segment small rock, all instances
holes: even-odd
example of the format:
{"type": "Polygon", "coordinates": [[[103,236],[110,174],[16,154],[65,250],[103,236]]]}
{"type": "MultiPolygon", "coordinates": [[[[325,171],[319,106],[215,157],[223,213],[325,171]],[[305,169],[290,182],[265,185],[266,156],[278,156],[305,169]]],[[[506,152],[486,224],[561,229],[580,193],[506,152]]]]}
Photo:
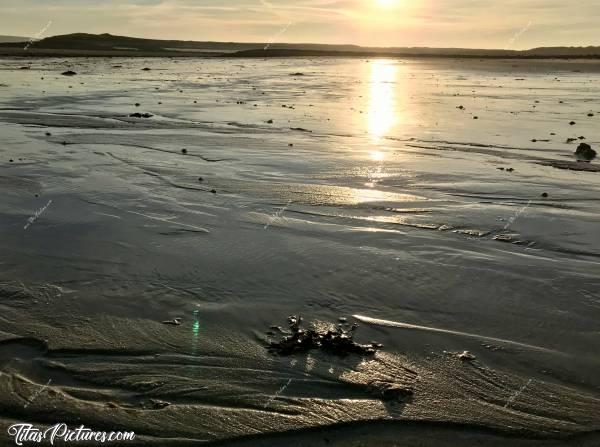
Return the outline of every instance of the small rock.
{"type": "Polygon", "coordinates": [[[182,150],[181,148],[181,153],[185,155],[186,154],[188,153],[187,149],[183,148],[182,150]]]}
{"type": "Polygon", "coordinates": [[[198,180],[199,182],[203,182],[204,181],[203,177],[199,177],[198,180]]]}
{"type": "Polygon", "coordinates": [[[511,242],[512,242],[512,235],[502,234],[500,235],[496,235],[493,239],[497,241],[510,243],[511,242]]]}
{"type": "Polygon", "coordinates": [[[514,172],[514,168],[507,168],[506,171],[509,172],[514,172]]]}
{"type": "Polygon", "coordinates": [[[367,389],[370,394],[384,401],[401,401],[412,396],[414,392],[410,389],[401,385],[390,382],[378,381],[373,381],[368,384],[367,389]]]}
{"type": "Polygon", "coordinates": [[[568,124],[570,124],[572,126],[576,124],[576,122],[572,121],[568,124]]]}
{"type": "Polygon", "coordinates": [[[476,358],[474,355],[467,351],[465,351],[457,355],[458,359],[462,360],[460,361],[468,362],[476,360],[476,358]]]}
{"type": "Polygon", "coordinates": [[[549,194],[545,192],[541,194],[542,197],[546,198],[550,195],[549,194]]]}
{"type": "Polygon", "coordinates": [[[61,74],[64,76],[73,76],[77,75],[77,73],[73,71],[69,70],[70,71],[66,71],[61,74]]]}
{"type": "Polygon", "coordinates": [[[168,325],[172,325],[176,326],[181,325],[181,318],[175,318],[172,320],[167,320],[162,322],[162,324],[168,325]]]}
{"type": "Polygon", "coordinates": [[[143,71],[150,71],[151,69],[147,67],[146,67],[141,70],[143,71]]]}
{"type": "Polygon", "coordinates": [[[153,115],[149,113],[134,113],[129,115],[130,117],[139,118],[151,118],[153,115]]]}
{"type": "Polygon", "coordinates": [[[214,189],[213,188],[210,192],[214,194],[215,194],[218,192],[214,189]]]}
{"type": "Polygon", "coordinates": [[[269,124],[273,124],[274,121],[271,119],[266,122],[269,124]]]}
{"type": "Polygon", "coordinates": [[[591,148],[590,144],[585,143],[581,143],[578,147],[575,153],[576,156],[581,159],[590,161],[591,160],[595,158],[597,154],[595,150],[591,148]]]}
{"type": "Polygon", "coordinates": [[[590,117],[594,117],[594,113],[590,113],[586,116],[590,117]]]}
{"type": "Polygon", "coordinates": [[[51,136],[52,134],[50,132],[46,132],[45,136],[46,135],[47,136],[51,136]]]}

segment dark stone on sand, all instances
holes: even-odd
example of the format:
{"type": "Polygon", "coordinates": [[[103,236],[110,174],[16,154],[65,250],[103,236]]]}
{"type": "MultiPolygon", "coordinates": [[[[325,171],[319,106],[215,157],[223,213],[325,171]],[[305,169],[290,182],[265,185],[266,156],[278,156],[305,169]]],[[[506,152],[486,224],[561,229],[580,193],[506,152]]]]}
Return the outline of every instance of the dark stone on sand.
{"type": "Polygon", "coordinates": [[[413,390],[404,386],[392,382],[378,381],[373,381],[368,384],[367,390],[371,395],[384,401],[402,401],[413,396],[413,390]]]}
{"type": "Polygon", "coordinates": [[[187,154],[188,150],[187,152],[187,149],[183,148],[185,149],[181,149],[181,153],[183,154],[187,154]]]}
{"type": "Polygon", "coordinates": [[[135,107],[140,107],[141,104],[139,103],[135,103],[135,107]]]}
{"type": "Polygon", "coordinates": [[[291,142],[290,144],[289,142],[288,147],[293,147],[294,146],[291,142]]]}
{"type": "Polygon", "coordinates": [[[576,122],[572,121],[568,124],[570,124],[572,126],[576,124],[576,122]]]}
{"type": "Polygon", "coordinates": [[[45,134],[46,136],[50,136],[53,135],[49,132],[46,132],[45,134]]]}
{"type": "Polygon", "coordinates": [[[478,120],[480,118],[478,116],[474,116],[473,118],[474,120],[478,120]]]}
{"type": "Polygon", "coordinates": [[[61,74],[64,76],[73,76],[77,75],[77,73],[73,71],[69,70],[70,71],[66,71],[61,74]]]}
{"type": "Polygon", "coordinates": [[[590,117],[594,117],[594,113],[590,113],[586,116],[590,117]]]}
{"type": "Polygon", "coordinates": [[[139,118],[149,118],[153,117],[153,115],[149,113],[134,113],[129,115],[130,117],[139,118]]]}
{"type": "Polygon", "coordinates": [[[156,399],[150,399],[147,401],[142,401],[140,404],[143,409],[150,410],[160,410],[165,408],[169,406],[171,404],[168,402],[156,399]]]}
{"type": "Polygon", "coordinates": [[[568,138],[566,141],[567,144],[569,144],[575,141],[577,141],[577,138],[568,138]]]}
{"type": "Polygon", "coordinates": [[[542,197],[546,198],[550,195],[549,194],[545,192],[541,194],[542,197]]]}
{"type": "Polygon", "coordinates": [[[313,131],[304,128],[298,127],[294,128],[290,128],[291,130],[305,132],[310,132],[310,133],[313,131]]]}
{"type": "Polygon", "coordinates": [[[13,159],[9,159],[9,162],[12,163],[15,161],[13,159]]]}
{"type": "Polygon", "coordinates": [[[19,68],[21,70],[28,70],[32,68],[28,66],[24,66],[19,68]]]}
{"type": "Polygon", "coordinates": [[[465,107],[461,105],[457,107],[457,109],[464,110],[465,108],[465,107]]]}
{"type": "Polygon", "coordinates": [[[288,319],[291,335],[285,337],[279,341],[271,341],[269,348],[270,352],[281,355],[290,355],[298,353],[303,353],[313,350],[321,350],[328,353],[340,356],[346,356],[350,354],[367,355],[372,355],[376,353],[379,348],[373,344],[360,345],[353,340],[354,332],[358,326],[353,324],[350,329],[346,329],[341,325],[336,326],[330,325],[326,328],[313,324],[311,328],[306,329],[302,327],[302,318],[298,316],[290,316],[288,319]]]}
{"type": "Polygon", "coordinates": [[[296,73],[292,73],[291,76],[304,76],[304,73],[298,72],[296,73]]]}
{"type": "Polygon", "coordinates": [[[509,172],[514,172],[514,168],[507,168],[506,171],[509,172]]]}
{"type": "Polygon", "coordinates": [[[460,353],[457,355],[458,359],[459,359],[464,362],[470,362],[476,360],[476,358],[474,355],[467,351],[463,351],[465,352],[460,353]]]}
{"type": "Polygon", "coordinates": [[[147,67],[146,67],[141,70],[143,71],[150,71],[151,69],[147,67]]]}
{"type": "Polygon", "coordinates": [[[215,194],[218,192],[214,189],[213,188],[210,192],[214,194],[215,194]]]}
{"type": "Polygon", "coordinates": [[[273,124],[274,121],[271,119],[266,122],[269,124],[273,124]]]}
{"type": "Polygon", "coordinates": [[[204,181],[203,177],[199,177],[198,180],[199,182],[203,182],[204,181]]]}
{"type": "Polygon", "coordinates": [[[594,149],[592,149],[590,145],[586,143],[580,143],[575,153],[576,156],[581,159],[590,161],[596,157],[597,153],[594,149]]]}

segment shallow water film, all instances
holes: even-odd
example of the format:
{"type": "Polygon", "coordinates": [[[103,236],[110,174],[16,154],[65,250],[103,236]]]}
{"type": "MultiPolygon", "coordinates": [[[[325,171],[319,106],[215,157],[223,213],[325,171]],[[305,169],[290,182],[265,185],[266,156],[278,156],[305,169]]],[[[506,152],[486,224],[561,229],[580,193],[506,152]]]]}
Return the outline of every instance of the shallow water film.
{"type": "Polygon", "coordinates": [[[355,446],[384,445],[597,446],[600,427],[600,164],[574,155],[582,144],[600,148],[600,65],[597,61],[412,59],[47,59],[0,59],[0,440],[9,446],[7,427],[23,421],[47,427],[59,422],[105,430],[136,431],[136,440],[123,445],[355,446]]]}

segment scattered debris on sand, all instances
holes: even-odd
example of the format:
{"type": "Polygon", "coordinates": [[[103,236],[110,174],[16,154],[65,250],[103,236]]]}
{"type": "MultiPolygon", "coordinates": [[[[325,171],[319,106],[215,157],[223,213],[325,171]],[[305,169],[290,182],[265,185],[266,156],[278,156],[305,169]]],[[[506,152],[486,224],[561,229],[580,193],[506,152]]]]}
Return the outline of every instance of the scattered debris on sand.
{"type": "Polygon", "coordinates": [[[291,333],[283,338],[279,341],[271,341],[269,348],[270,352],[285,356],[317,349],[333,354],[341,356],[346,356],[350,354],[369,355],[375,354],[382,346],[380,343],[372,343],[363,345],[359,344],[354,341],[354,333],[358,326],[357,324],[353,324],[348,329],[348,323],[341,323],[337,325],[329,324],[321,324],[313,323],[310,328],[306,329],[302,327],[302,318],[298,316],[290,316],[288,319],[289,326],[291,333]]]}
{"type": "Polygon", "coordinates": [[[575,153],[576,156],[581,159],[590,161],[596,157],[597,153],[594,149],[592,149],[590,145],[586,143],[580,143],[575,153]]]}

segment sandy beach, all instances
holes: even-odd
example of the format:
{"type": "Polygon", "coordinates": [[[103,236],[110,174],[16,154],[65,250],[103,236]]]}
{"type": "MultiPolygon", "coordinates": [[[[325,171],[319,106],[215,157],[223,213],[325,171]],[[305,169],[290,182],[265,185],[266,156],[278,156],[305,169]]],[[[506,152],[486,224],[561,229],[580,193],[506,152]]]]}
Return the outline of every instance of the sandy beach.
{"type": "Polygon", "coordinates": [[[534,60],[311,58],[245,59],[197,58],[5,58],[0,59],[0,299],[0,444],[13,445],[6,428],[22,420],[45,427],[60,422],[103,429],[136,431],[136,442],[122,445],[183,446],[595,446],[600,444],[600,267],[600,163],[578,160],[574,153],[581,143],[600,149],[600,62],[591,60],[534,60]],[[317,348],[285,355],[268,351],[271,343],[289,335],[287,317],[302,315],[304,327],[345,328],[356,322],[356,343],[381,343],[374,353],[340,355],[317,348]]]}

